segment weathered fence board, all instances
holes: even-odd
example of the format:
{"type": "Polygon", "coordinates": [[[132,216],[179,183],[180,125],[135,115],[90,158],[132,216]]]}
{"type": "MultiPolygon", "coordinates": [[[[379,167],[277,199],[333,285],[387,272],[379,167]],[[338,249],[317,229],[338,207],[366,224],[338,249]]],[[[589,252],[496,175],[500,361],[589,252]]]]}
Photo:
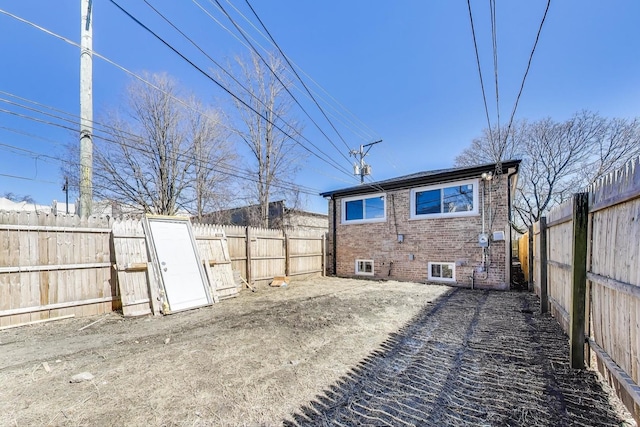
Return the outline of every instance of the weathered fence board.
{"type": "Polygon", "coordinates": [[[227,226],[229,225],[220,227],[224,230],[227,240],[227,244],[230,254],[232,270],[236,270],[240,272],[242,277],[249,281],[250,279],[247,268],[247,228],[239,226],[227,226]]]}
{"type": "Polygon", "coordinates": [[[593,294],[605,297],[593,298],[592,317],[594,328],[594,340],[636,383],[640,382],[640,355],[637,344],[640,339],[640,326],[635,316],[640,300],[640,214],[640,197],[625,203],[602,208],[592,214],[592,257],[589,277],[593,294]]]}
{"type": "Polygon", "coordinates": [[[316,275],[323,272],[325,251],[324,246],[326,244],[324,236],[317,233],[306,231],[286,231],[286,251],[287,257],[286,276],[297,276],[316,275]]]}
{"type": "Polygon", "coordinates": [[[111,311],[114,304],[113,292],[109,245],[111,222],[108,218],[91,217],[87,219],[61,215],[57,216],[34,212],[0,212],[0,327],[31,322],[69,315],[81,316],[99,314],[111,311]]]}
{"type": "MultiPolygon", "coordinates": [[[[573,222],[570,213],[571,203],[566,203],[552,210],[547,217],[548,235],[548,288],[551,311],[568,333],[568,318],[579,314],[579,307],[570,308],[575,295],[571,293],[572,273],[577,267],[586,270],[586,278],[582,277],[578,281],[587,283],[587,302],[582,308],[586,313],[584,324],[590,346],[597,356],[598,367],[619,394],[638,422],[640,421],[640,307],[640,159],[635,158],[623,168],[603,178],[589,187],[587,258],[582,260],[575,259],[572,248],[574,240],[573,222]]],[[[542,267],[535,263],[535,269],[542,267]]]]}
{"type": "Polygon", "coordinates": [[[212,225],[194,224],[193,229],[199,252],[204,264],[210,283],[211,291],[215,301],[236,296],[240,292],[241,288],[234,280],[230,254],[226,234],[222,227],[212,225]]]}
{"type": "Polygon", "coordinates": [[[569,200],[550,213],[547,218],[547,230],[548,252],[547,256],[548,288],[548,297],[551,304],[550,311],[561,325],[566,334],[569,330],[569,316],[571,300],[571,291],[572,275],[571,271],[572,259],[573,224],[571,217],[572,200],[569,200]]]}
{"type": "Polygon", "coordinates": [[[141,221],[137,219],[127,219],[113,222],[113,243],[115,255],[115,270],[117,271],[118,287],[124,316],[138,316],[151,314],[153,301],[150,295],[150,286],[157,286],[154,275],[149,260],[146,244],[145,235],[141,221]]]}
{"type": "Polygon", "coordinates": [[[239,271],[242,277],[250,283],[261,285],[267,284],[276,276],[286,275],[301,279],[324,274],[326,251],[326,236],[316,231],[304,230],[289,230],[263,229],[252,227],[226,226],[218,226],[225,232],[231,262],[232,270],[239,271]]]}

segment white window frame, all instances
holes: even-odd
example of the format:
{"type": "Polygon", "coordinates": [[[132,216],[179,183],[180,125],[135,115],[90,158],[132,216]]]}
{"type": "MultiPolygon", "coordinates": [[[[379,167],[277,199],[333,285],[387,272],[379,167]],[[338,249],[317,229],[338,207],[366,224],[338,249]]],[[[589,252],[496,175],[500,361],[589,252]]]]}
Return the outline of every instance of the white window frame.
{"type": "Polygon", "coordinates": [[[370,276],[374,276],[375,272],[374,265],[374,260],[368,259],[356,259],[355,262],[355,274],[357,275],[370,276]],[[371,272],[363,271],[360,270],[360,263],[370,263],[371,267],[371,272]]]}
{"type": "Polygon", "coordinates": [[[445,282],[456,282],[455,262],[428,262],[428,281],[445,282]],[[451,269],[452,273],[452,278],[436,277],[432,276],[432,266],[434,265],[446,266],[451,269]]]}
{"type": "Polygon", "coordinates": [[[385,222],[386,220],[387,203],[386,193],[376,193],[374,194],[370,194],[364,195],[345,198],[341,199],[341,224],[353,224],[366,223],[385,222]],[[372,218],[368,219],[366,218],[354,220],[347,220],[346,217],[347,212],[346,207],[347,202],[359,200],[363,200],[366,207],[366,199],[373,199],[375,198],[383,198],[383,216],[380,218],[372,218]]]}
{"type": "Polygon", "coordinates": [[[420,187],[411,189],[410,194],[410,219],[420,219],[443,218],[453,217],[476,216],[479,214],[479,179],[471,179],[467,180],[450,182],[442,184],[420,187]],[[451,212],[444,212],[429,214],[416,214],[416,193],[421,192],[442,189],[450,187],[462,186],[465,185],[473,185],[473,209],[469,211],[451,212]]]}

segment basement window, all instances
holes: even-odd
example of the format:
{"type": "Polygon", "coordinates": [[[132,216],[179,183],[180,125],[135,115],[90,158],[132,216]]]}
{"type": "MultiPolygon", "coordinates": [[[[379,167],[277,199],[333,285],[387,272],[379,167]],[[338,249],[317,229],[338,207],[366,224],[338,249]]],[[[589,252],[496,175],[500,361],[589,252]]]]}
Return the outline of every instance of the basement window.
{"type": "Polygon", "coordinates": [[[355,274],[357,275],[374,276],[374,260],[355,260],[355,274]]]}
{"type": "Polygon", "coordinates": [[[342,200],[342,223],[354,223],[383,222],[386,220],[386,199],[384,193],[379,193],[371,195],[346,198],[342,200]]]}
{"type": "Polygon", "coordinates": [[[433,218],[478,215],[478,191],[479,181],[476,179],[438,185],[417,188],[411,189],[410,216],[413,219],[433,218]]]}
{"type": "Polygon", "coordinates": [[[455,263],[444,263],[428,262],[428,280],[433,281],[451,282],[455,282],[455,263]]]}

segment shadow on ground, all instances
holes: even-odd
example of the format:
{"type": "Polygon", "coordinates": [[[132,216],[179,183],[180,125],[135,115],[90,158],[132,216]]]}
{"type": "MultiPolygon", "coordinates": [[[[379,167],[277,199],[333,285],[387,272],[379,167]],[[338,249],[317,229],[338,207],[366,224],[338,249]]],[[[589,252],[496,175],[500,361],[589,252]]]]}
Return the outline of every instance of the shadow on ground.
{"type": "Polygon", "coordinates": [[[569,369],[568,360],[568,342],[555,320],[548,315],[538,315],[538,298],[530,293],[477,291],[456,289],[422,311],[409,325],[390,337],[380,350],[370,356],[347,376],[324,392],[284,423],[289,426],[327,425],[344,426],[358,425],[393,426],[407,425],[430,426],[484,425],[499,426],[617,426],[624,422],[610,403],[594,372],[569,369]]]}

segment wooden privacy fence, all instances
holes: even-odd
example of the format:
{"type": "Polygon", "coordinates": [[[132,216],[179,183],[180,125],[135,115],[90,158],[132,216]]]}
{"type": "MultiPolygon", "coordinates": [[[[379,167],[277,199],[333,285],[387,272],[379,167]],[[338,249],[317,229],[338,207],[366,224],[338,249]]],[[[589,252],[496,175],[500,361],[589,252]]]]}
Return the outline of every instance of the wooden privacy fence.
{"type": "Polygon", "coordinates": [[[587,192],[574,195],[573,199],[556,208],[534,225],[523,239],[533,238],[535,249],[532,254],[534,290],[540,296],[542,312],[549,309],[569,336],[572,367],[583,367],[589,348],[597,357],[598,368],[613,386],[636,419],[640,420],[640,307],[640,160],[635,158],[622,169],[602,179],[589,187],[587,192]]]}
{"type": "MultiPolygon", "coordinates": [[[[326,269],[325,261],[326,255],[326,234],[310,231],[289,229],[285,231],[250,227],[230,226],[221,226],[226,235],[233,270],[240,271],[242,275],[249,283],[266,284],[274,277],[283,275],[296,277],[301,279],[320,274],[325,275],[326,269]]],[[[194,229],[198,240],[197,223],[194,229]]]]}
{"type": "MultiPolygon", "coordinates": [[[[0,212],[0,328],[76,316],[88,316],[122,309],[125,315],[151,314],[155,288],[148,283],[158,283],[157,271],[151,265],[145,239],[145,233],[139,219],[114,220],[106,217],[93,217],[81,219],[76,216],[54,215],[35,212],[0,212]],[[120,288],[127,290],[121,294],[120,288]]],[[[207,276],[210,281],[219,284],[215,290],[220,299],[234,295],[238,291],[228,286],[232,269],[239,271],[241,276],[250,283],[260,285],[268,284],[275,276],[287,275],[300,279],[321,275],[325,273],[326,235],[317,232],[298,230],[275,230],[246,227],[206,225],[194,224],[193,229],[202,259],[207,261],[207,276]],[[222,234],[226,240],[226,245],[219,244],[222,234]]]]}
{"type": "Polygon", "coordinates": [[[44,321],[53,318],[94,315],[112,311],[119,303],[113,278],[110,239],[112,220],[94,217],[82,220],[77,216],[54,215],[35,212],[0,212],[0,327],[44,321]]]}

